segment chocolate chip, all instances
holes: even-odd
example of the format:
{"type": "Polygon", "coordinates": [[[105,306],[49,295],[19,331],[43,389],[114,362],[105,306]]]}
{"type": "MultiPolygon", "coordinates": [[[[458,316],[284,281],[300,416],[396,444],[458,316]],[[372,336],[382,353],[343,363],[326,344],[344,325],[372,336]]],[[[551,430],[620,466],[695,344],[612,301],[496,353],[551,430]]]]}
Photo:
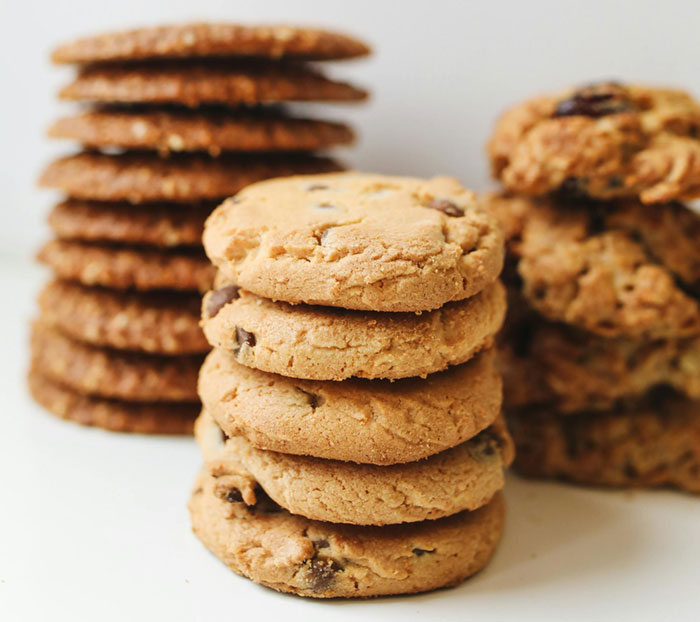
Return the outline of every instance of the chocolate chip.
{"type": "Polygon", "coordinates": [[[413,554],[417,556],[421,556],[427,554],[434,553],[435,549],[430,550],[419,548],[414,548],[412,551],[413,554]]]}
{"type": "Polygon", "coordinates": [[[283,511],[281,507],[272,499],[269,496],[260,486],[256,486],[254,492],[256,500],[255,505],[250,507],[251,510],[259,513],[270,514],[279,513],[283,511]]]}
{"type": "Polygon", "coordinates": [[[608,189],[615,189],[623,187],[623,180],[621,176],[617,175],[613,175],[608,178],[607,185],[608,189]]]}
{"type": "Polygon", "coordinates": [[[337,573],[342,570],[341,566],[333,560],[327,559],[313,559],[308,562],[310,587],[312,591],[319,593],[328,590],[331,586],[337,573]]]}
{"type": "Polygon", "coordinates": [[[299,387],[296,387],[298,391],[305,395],[309,404],[313,410],[322,405],[325,404],[325,399],[323,396],[309,392],[299,387]]]}
{"type": "Polygon", "coordinates": [[[254,334],[240,327],[236,326],[235,330],[236,337],[235,341],[236,345],[233,350],[234,356],[237,356],[243,344],[246,344],[252,348],[256,345],[256,339],[254,334]]]}
{"type": "Polygon", "coordinates": [[[239,296],[239,287],[232,285],[228,285],[215,290],[211,292],[208,298],[206,309],[207,316],[211,318],[217,315],[221,308],[233,300],[237,299],[239,296]]]}
{"type": "Polygon", "coordinates": [[[559,102],[552,117],[556,118],[568,116],[584,116],[595,118],[628,111],[632,109],[632,104],[624,87],[614,83],[599,83],[584,87],[576,92],[570,97],[559,102]]]}
{"type": "Polygon", "coordinates": [[[231,503],[235,503],[242,502],[243,500],[242,494],[240,490],[233,488],[226,495],[226,500],[231,503]]]}
{"type": "Polygon", "coordinates": [[[637,469],[634,465],[629,462],[625,462],[623,469],[625,476],[632,479],[638,477],[639,474],[637,469]]]}
{"type": "Polygon", "coordinates": [[[464,216],[464,210],[451,201],[446,199],[433,199],[428,203],[427,207],[437,210],[451,217],[459,217],[464,216]]]}
{"type": "Polygon", "coordinates": [[[319,550],[324,548],[328,548],[330,545],[327,539],[320,539],[318,540],[314,540],[313,543],[315,550],[319,550]]]}

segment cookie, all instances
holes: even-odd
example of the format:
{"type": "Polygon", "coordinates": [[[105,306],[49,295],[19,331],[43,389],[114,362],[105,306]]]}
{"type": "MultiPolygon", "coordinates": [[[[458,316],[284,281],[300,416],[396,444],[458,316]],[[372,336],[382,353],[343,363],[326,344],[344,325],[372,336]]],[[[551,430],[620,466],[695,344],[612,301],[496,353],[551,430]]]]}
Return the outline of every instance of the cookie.
{"type": "MultiPolygon", "coordinates": [[[[673,225],[669,231],[680,235],[679,247],[694,247],[687,260],[679,260],[669,248],[671,240],[666,233],[653,233],[651,222],[659,224],[661,220],[647,219],[647,211],[661,209],[630,202],[620,206],[559,198],[534,199],[504,195],[488,197],[485,202],[503,224],[509,237],[508,249],[516,262],[524,296],[532,307],[548,319],[563,322],[605,337],[626,337],[638,339],[661,339],[686,337],[700,334],[700,305],[697,297],[688,293],[696,284],[698,266],[692,267],[692,257],[697,254],[693,227],[685,233],[673,225]],[[667,265],[663,260],[672,256],[667,265]],[[688,282],[679,284],[687,276],[688,282]]],[[[683,220],[698,221],[700,217],[679,206],[675,212],[683,215],[683,220]]]]}
{"type": "Polygon", "coordinates": [[[187,60],[88,65],[81,69],[74,80],[59,91],[61,99],[102,103],[135,104],[175,104],[196,107],[206,104],[219,104],[234,106],[295,101],[360,101],[367,98],[367,92],[348,83],[331,80],[314,68],[304,65],[275,62],[210,59],[205,61],[187,60]]]}
{"type": "Polygon", "coordinates": [[[38,299],[42,320],[71,338],[98,346],[165,354],[190,354],[208,351],[209,347],[198,325],[200,299],[197,293],[163,292],[123,292],[83,286],[65,281],[52,281],[45,286],[38,299]]]}
{"type": "Polygon", "coordinates": [[[481,209],[473,194],[451,178],[441,177],[430,180],[357,173],[297,177],[254,184],[219,206],[207,220],[203,240],[207,254],[226,279],[261,297],[295,303],[337,306],[349,309],[384,311],[420,311],[436,309],[448,302],[472,297],[497,278],[503,263],[503,235],[491,216],[481,209]]]}
{"type": "Polygon", "coordinates": [[[191,23],[150,27],[102,34],[83,38],[61,45],[53,51],[51,58],[54,63],[87,63],[107,61],[127,61],[141,59],[152,59],[230,56],[244,56],[309,60],[335,60],[353,58],[369,54],[370,48],[361,41],[340,33],[323,30],[285,25],[250,26],[231,23],[191,23]]]}
{"type": "Polygon", "coordinates": [[[464,512],[439,520],[383,527],[342,525],[310,520],[287,512],[267,499],[251,508],[241,501],[235,478],[214,477],[203,471],[197,478],[189,503],[193,529],[198,538],[233,571],[276,590],[315,598],[362,597],[421,592],[457,584],[486,566],[497,546],[503,529],[505,509],[500,494],[487,505],[473,512],[464,512]]]}
{"type": "Polygon", "coordinates": [[[506,305],[504,288],[498,281],[466,301],[450,303],[437,310],[420,314],[365,312],[273,302],[228,285],[209,292],[204,299],[202,309],[202,326],[212,347],[237,351],[236,361],[247,366],[291,377],[320,380],[340,380],[351,377],[395,379],[429,374],[466,361],[483,349],[492,345],[494,336],[503,322],[506,305]],[[239,343],[241,334],[254,335],[255,347],[241,348],[239,343]]]}
{"type": "Polygon", "coordinates": [[[49,136],[74,140],[89,148],[152,149],[163,153],[185,151],[205,151],[216,157],[223,151],[314,151],[351,143],[355,137],[349,126],[341,123],[290,117],[283,113],[274,111],[245,112],[216,109],[203,112],[181,109],[151,110],[147,109],[113,108],[92,110],[58,120],[49,128],[49,136]]]}
{"type": "Polygon", "coordinates": [[[130,401],[165,402],[196,401],[197,374],[203,358],[197,355],[181,356],[165,356],[114,350],[95,347],[71,339],[40,321],[33,324],[31,335],[31,365],[39,374],[75,392],[107,398],[115,398],[130,401]]]}
{"type": "Polygon", "coordinates": [[[215,272],[199,249],[156,249],[147,247],[99,244],[68,240],[50,240],[40,250],[36,258],[52,269],[58,278],[73,281],[77,281],[85,285],[125,289],[133,288],[139,290],[170,289],[182,291],[205,291],[211,287],[215,272]]]}
{"type": "Polygon", "coordinates": [[[57,237],[70,240],[80,240],[92,242],[118,242],[164,246],[200,245],[204,222],[209,213],[215,205],[192,206],[176,204],[149,204],[136,206],[126,203],[113,203],[68,199],[56,205],[49,214],[48,222],[57,237]]]}
{"type": "Polygon", "coordinates": [[[685,92],[638,85],[623,85],[615,83],[599,83],[533,99],[510,110],[501,118],[489,143],[492,173],[511,191],[522,194],[543,194],[562,189],[597,198],[638,197],[646,204],[690,199],[700,196],[700,105],[685,92]]]}
{"type": "MultiPolygon", "coordinates": [[[[255,448],[320,458],[384,465],[415,461],[451,448],[471,438],[493,423],[501,411],[501,380],[495,370],[492,350],[484,351],[465,364],[421,379],[412,378],[393,381],[351,379],[334,383],[289,378],[252,369],[236,363],[230,352],[215,350],[207,357],[200,373],[199,394],[205,406],[228,436],[245,436],[255,448]]],[[[241,348],[251,347],[251,338],[241,348]]]]}
{"type": "Polygon", "coordinates": [[[669,386],[693,399],[700,399],[700,338],[638,341],[623,338],[607,339],[551,323],[541,322],[520,329],[528,333],[522,337],[528,343],[516,357],[513,349],[501,353],[505,390],[504,399],[507,406],[521,406],[533,404],[548,404],[560,412],[569,413],[584,410],[604,410],[613,408],[621,399],[642,395],[657,386],[669,386]]]}
{"type": "Polygon", "coordinates": [[[534,477],[559,478],[582,484],[600,486],[649,487],[668,486],[700,494],[700,403],[675,396],[664,395],[627,406],[615,412],[581,414],[566,416],[547,410],[532,409],[509,413],[508,421],[517,449],[514,466],[518,472],[534,477]]]}
{"type": "Polygon", "coordinates": [[[117,155],[85,152],[56,160],[47,167],[40,179],[40,185],[57,189],[74,198],[103,201],[125,201],[136,203],[164,201],[191,202],[220,199],[234,194],[247,185],[267,178],[305,173],[338,171],[341,167],[330,159],[304,154],[284,155],[252,155],[228,154],[215,158],[201,154],[179,154],[164,158],[152,153],[126,153],[117,155]]]}
{"type": "Polygon", "coordinates": [[[513,459],[513,445],[501,417],[475,437],[456,447],[421,461],[391,466],[362,465],[286,454],[256,449],[243,437],[227,438],[205,409],[195,425],[195,437],[204,455],[205,466],[215,477],[232,476],[241,479],[240,495],[247,506],[254,506],[257,500],[256,487],[289,512],[315,520],[362,525],[382,525],[441,518],[466,510],[475,510],[487,503],[504,485],[503,470],[513,459]]]}
{"type": "Polygon", "coordinates": [[[200,406],[196,403],[181,402],[177,403],[166,403],[128,402],[98,398],[77,393],[41,375],[35,370],[30,370],[28,381],[30,392],[36,401],[48,411],[61,418],[85,425],[100,427],[111,431],[150,434],[164,434],[187,435],[192,434],[193,424],[200,406]]]}

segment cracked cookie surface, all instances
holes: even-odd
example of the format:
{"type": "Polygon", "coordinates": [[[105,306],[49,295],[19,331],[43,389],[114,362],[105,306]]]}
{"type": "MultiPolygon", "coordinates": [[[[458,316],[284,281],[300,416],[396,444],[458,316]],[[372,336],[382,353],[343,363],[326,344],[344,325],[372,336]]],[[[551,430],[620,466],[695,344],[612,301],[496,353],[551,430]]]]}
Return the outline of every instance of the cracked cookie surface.
{"type": "Polygon", "coordinates": [[[501,231],[491,216],[478,205],[473,193],[451,178],[420,179],[356,173],[294,177],[255,184],[225,202],[207,219],[203,240],[207,254],[226,279],[259,296],[294,303],[337,306],[351,309],[385,311],[420,311],[436,309],[446,303],[475,295],[496,279],[502,267],[504,249],[501,231]]]}
{"type": "Polygon", "coordinates": [[[700,104],[684,92],[639,85],[622,85],[614,83],[601,83],[533,99],[511,109],[502,116],[489,143],[492,173],[510,190],[522,194],[544,194],[563,188],[597,198],[638,197],[645,203],[659,203],[675,200],[685,200],[700,197],[700,104]]]}
{"type": "Polygon", "coordinates": [[[448,304],[434,311],[420,313],[390,313],[354,311],[335,308],[273,302],[229,285],[220,287],[205,296],[202,307],[202,326],[212,346],[236,352],[236,361],[250,367],[291,377],[320,380],[340,380],[351,377],[396,379],[405,377],[424,376],[464,362],[491,344],[503,321],[506,304],[504,287],[496,282],[468,300],[448,304]],[[255,336],[255,347],[240,347],[241,330],[255,336]]]}
{"type": "Polygon", "coordinates": [[[246,505],[253,506],[257,503],[256,487],[260,487],[272,500],[291,513],[316,520],[363,525],[383,525],[442,518],[466,510],[474,510],[488,503],[504,484],[503,469],[513,461],[513,447],[502,417],[465,443],[420,461],[392,466],[362,465],[286,454],[256,449],[243,437],[227,438],[205,409],[195,425],[195,437],[204,455],[205,468],[215,476],[236,476],[244,482],[239,489],[246,505]]]}
{"type": "Polygon", "coordinates": [[[700,304],[693,290],[697,288],[699,269],[696,237],[700,216],[680,205],[663,206],[670,214],[660,218],[649,214],[649,210],[662,210],[633,201],[607,204],[553,197],[542,199],[491,194],[483,202],[503,225],[508,239],[507,245],[522,283],[522,293],[532,307],[548,319],[563,322],[606,337],[623,336],[640,339],[676,338],[700,335],[700,304]],[[678,253],[676,249],[689,249],[688,253],[678,253]]]}
{"type": "Polygon", "coordinates": [[[199,394],[206,408],[228,436],[245,436],[255,447],[274,451],[354,462],[385,465],[418,460],[458,445],[492,424],[501,412],[501,379],[494,366],[493,350],[483,351],[468,362],[422,379],[409,378],[394,381],[353,379],[337,382],[299,380],[255,370],[236,363],[231,353],[215,349],[207,357],[200,373],[199,394]]]}
{"type": "Polygon", "coordinates": [[[239,498],[236,478],[215,478],[203,470],[196,480],[189,503],[189,508],[194,532],[204,545],[233,571],[273,589],[314,598],[363,597],[422,592],[456,584],[479,571],[487,564],[499,542],[504,522],[504,502],[497,494],[489,504],[472,512],[465,512],[433,521],[379,527],[373,526],[340,525],[310,520],[287,512],[269,500],[255,509],[249,508],[239,498]]]}

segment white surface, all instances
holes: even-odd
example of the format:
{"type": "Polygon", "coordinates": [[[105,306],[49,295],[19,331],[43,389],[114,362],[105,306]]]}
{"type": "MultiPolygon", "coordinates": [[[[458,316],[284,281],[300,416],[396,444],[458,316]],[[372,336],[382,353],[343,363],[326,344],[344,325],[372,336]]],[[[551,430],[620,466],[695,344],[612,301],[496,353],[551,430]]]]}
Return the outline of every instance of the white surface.
{"type": "Polygon", "coordinates": [[[0,619],[4,622],[165,620],[169,622],[266,619],[287,622],[298,620],[411,620],[548,621],[574,620],[621,621],[697,620],[700,612],[697,579],[700,568],[700,502],[695,498],[671,492],[635,493],[596,491],[510,478],[507,488],[508,520],[504,540],[492,564],[484,572],[459,587],[426,595],[361,602],[342,601],[316,602],[278,594],[233,575],[191,535],[185,502],[201,458],[192,440],[127,436],[90,429],[57,420],[32,403],[25,391],[27,318],[33,313],[33,296],[44,276],[36,268],[0,262],[0,288],[5,298],[0,317],[0,341],[3,351],[0,385],[4,414],[0,445],[2,504],[0,512],[0,619]]]}
{"type": "Polygon", "coordinates": [[[365,602],[309,602],[276,594],[232,575],[191,536],[185,506],[189,486],[201,459],[192,441],[115,435],[63,423],[42,412],[25,395],[26,329],[41,276],[12,257],[27,257],[47,234],[42,221],[53,197],[32,187],[42,164],[69,145],[51,145],[42,135],[50,120],[62,111],[52,96],[71,73],[48,65],[47,52],[56,42],[95,30],[195,18],[312,23],[346,30],[366,38],[377,50],[372,60],[333,66],[332,75],[351,78],[373,89],[373,99],[367,107],[334,107],[329,114],[355,122],[362,140],[348,159],[361,169],[424,175],[449,172],[478,190],[487,185],[483,146],[496,114],[506,105],[538,91],[605,77],[677,84],[697,91],[700,9],[698,0],[658,1],[396,1],[365,0],[333,1],[122,0],[107,3],[96,0],[0,0],[0,136],[0,182],[3,192],[0,220],[0,259],[0,393],[5,413],[0,441],[0,621],[162,620],[175,621],[251,620],[438,620],[698,620],[700,613],[697,579],[700,571],[699,501],[675,493],[613,493],[511,480],[508,487],[509,521],[502,547],[487,571],[457,589],[416,597],[365,602]]]}

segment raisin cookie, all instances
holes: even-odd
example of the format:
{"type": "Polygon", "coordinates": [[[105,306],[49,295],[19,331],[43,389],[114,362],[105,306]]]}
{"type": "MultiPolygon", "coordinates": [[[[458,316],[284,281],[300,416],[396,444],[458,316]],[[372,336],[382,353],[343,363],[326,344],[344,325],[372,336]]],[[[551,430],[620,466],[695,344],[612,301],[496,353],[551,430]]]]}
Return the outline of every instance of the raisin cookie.
{"type": "Polygon", "coordinates": [[[256,504],[248,507],[241,497],[238,478],[224,476],[217,478],[205,471],[198,476],[189,503],[194,534],[233,571],[275,590],[316,598],[363,597],[421,592],[454,585],[482,569],[493,555],[501,536],[504,522],[504,502],[499,494],[489,504],[472,512],[465,511],[439,520],[383,527],[344,525],[315,521],[289,513],[260,493],[256,493],[256,504]]]}
{"type": "Polygon", "coordinates": [[[108,398],[150,402],[167,401],[197,401],[197,375],[203,357],[196,355],[174,357],[113,350],[92,346],[73,340],[40,321],[33,324],[31,334],[31,365],[38,373],[76,392],[108,398]]]}
{"type": "Polygon", "coordinates": [[[544,194],[560,188],[597,198],[638,197],[645,203],[656,203],[700,197],[700,104],[684,92],[638,85],[623,85],[615,83],[600,83],[533,99],[510,110],[501,118],[489,143],[489,153],[493,175],[508,189],[519,194],[544,194]]]}
{"type": "Polygon", "coordinates": [[[319,173],[337,171],[342,167],[330,159],[306,154],[274,155],[226,154],[216,158],[203,154],[177,154],[164,158],[152,153],[125,153],[116,155],[93,152],[84,152],[54,160],[46,169],[40,179],[40,185],[58,189],[74,198],[103,201],[125,201],[136,203],[167,201],[188,203],[220,199],[234,194],[249,184],[268,178],[307,173],[319,173]]]}
{"type": "Polygon", "coordinates": [[[215,271],[198,248],[161,249],[138,246],[99,244],[70,240],[55,239],[46,243],[39,251],[37,259],[52,269],[58,278],[81,283],[90,286],[99,286],[121,289],[133,288],[139,290],[171,289],[181,291],[206,291],[213,285],[215,271]]]}
{"type": "Polygon", "coordinates": [[[599,486],[649,487],[668,486],[700,494],[700,404],[675,395],[662,394],[603,413],[587,412],[569,416],[562,416],[555,412],[536,408],[508,413],[509,427],[515,441],[517,451],[514,466],[517,471],[528,476],[560,478],[578,483],[599,486]]]}
{"type": "Polygon", "coordinates": [[[351,377],[395,379],[429,374],[466,361],[493,342],[493,337],[502,324],[506,309],[505,291],[501,283],[497,281],[472,298],[448,304],[437,310],[420,314],[364,312],[270,301],[230,285],[213,290],[205,296],[202,308],[202,326],[212,346],[237,351],[236,360],[246,366],[291,377],[320,380],[340,380],[351,377]],[[255,346],[242,347],[248,335],[253,335],[255,346]]]}
{"type": "Polygon", "coordinates": [[[182,151],[205,151],[215,157],[223,151],[313,151],[351,143],[355,137],[349,126],[341,123],[290,117],[274,110],[249,112],[218,109],[205,112],[183,109],[152,110],[147,108],[104,107],[57,120],[49,130],[50,137],[72,139],[89,148],[111,148],[156,150],[163,154],[182,151]]]}
{"type": "Polygon", "coordinates": [[[294,303],[337,306],[351,309],[385,311],[421,311],[435,309],[450,301],[465,299],[478,293],[495,280],[502,268],[504,251],[502,234],[494,219],[478,205],[474,195],[451,178],[441,177],[428,180],[357,173],[317,176],[302,176],[253,184],[218,207],[206,222],[203,240],[207,254],[226,279],[259,296],[294,303]]]}
{"type": "Polygon", "coordinates": [[[101,103],[136,104],[177,104],[193,107],[210,104],[235,106],[296,101],[359,101],[367,99],[367,92],[348,83],[330,80],[319,71],[307,65],[260,61],[244,61],[225,59],[210,59],[205,61],[193,60],[117,63],[87,65],[81,68],[75,80],[60,90],[59,97],[63,99],[101,103]]]}
{"type": "Polygon", "coordinates": [[[533,308],[550,320],[561,321],[602,336],[652,339],[681,338],[700,334],[700,303],[690,290],[697,286],[700,267],[695,236],[700,217],[682,206],[663,206],[677,216],[657,219],[648,216],[648,211],[661,209],[632,202],[611,205],[559,197],[536,199],[493,194],[483,201],[503,225],[508,237],[507,245],[522,283],[522,293],[533,308]],[[674,243],[680,248],[692,248],[687,257],[682,258],[670,248],[674,243]],[[659,232],[655,227],[667,222],[672,224],[667,232],[659,232]],[[674,222],[693,225],[686,231],[680,229],[674,222]],[[675,242],[671,234],[680,236],[675,242]]]}
{"type": "Polygon", "coordinates": [[[157,59],[229,56],[270,58],[274,59],[289,58],[301,60],[335,60],[353,58],[369,54],[370,48],[361,41],[340,33],[323,30],[283,25],[249,26],[232,23],[212,23],[197,22],[184,24],[141,28],[107,33],[86,37],[61,45],[52,52],[52,60],[56,63],[84,63],[157,59]]]}
{"type": "Polygon", "coordinates": [[[190,435],[198,412],[201,407],[198,403],[183,402],[167,403],[130,402],[99,398],[78,393],[42,375],[37,371],[32,369],[29,373],[29,389],[34,399],[48,411],[63,419],[86,425],[99,427],[110,431],[149,434],[163,434],[190,435]]]}
{"type": "MultiPolygon", "coordinates": [[[[255,370],[236,363],[231,352],[214,349],[206,359],[199,377],[199,395],[207,409],[228,436],[244,436],[257,448],[286,453],[362,463],[385,465],[418,460],[453,447],[471,438],[494,422],[501,412],[501,379],[495,369],[492,349],[482,352],[468,362],[422,379],[411,378],[394,381],[353,379],[337,382],[299,380],[255,370]]],[[[251,347],[252,337],[241,348],[251,347]]]]}
{"type": "Polygon", "coordinates": [[[72,338],[98,346],[165,354],[188,354],[208,351],[209,347],[198,324],[200,299],[196,293],[166,292],[124,292],[84,286],[66,281],[52,281],[45,286],[38,299],[42,320],[72,338]]]}
{"type": "Polygon", "coordinates": [[[242,500],[251,507],[256,503],[256,487],[289,512],[309,518],[337,523],[379,525],[435,519],[484,506],[504,486],[503,470],[513,459],[513,444],[501,418],[471,439],[456,447],[417,462],[388,466],[362,465],[286,454],[256,449],[243,437],[227,438],[205,409],[195,425],[195,437],[204,454],[205,467],[215,476],[237,476],[247,483],[239,488],[242,500]]]}

